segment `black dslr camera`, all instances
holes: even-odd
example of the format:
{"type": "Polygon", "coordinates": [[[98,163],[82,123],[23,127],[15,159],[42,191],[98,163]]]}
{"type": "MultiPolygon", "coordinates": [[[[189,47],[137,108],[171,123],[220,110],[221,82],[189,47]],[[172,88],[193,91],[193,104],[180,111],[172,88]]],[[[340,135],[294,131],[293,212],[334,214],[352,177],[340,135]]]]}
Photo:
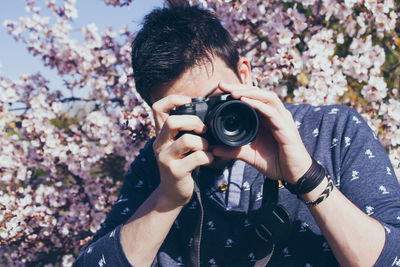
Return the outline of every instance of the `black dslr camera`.
{"type": "Polygon", "coordinates": [[[203,137],[212,145],[222,144],[233,147],[237,147],[245,145],[253,141],[257,134],[259,126],[259,121],[256,111],[248,104],[234,98],[229,94],[225,94],[223,95],[211,97],[207,99],[203,97],[192,99],[192,103],[180,106],[175,109],[170,111],[170,115],[196,115],[205,123],[207,130],[203,137]]]}

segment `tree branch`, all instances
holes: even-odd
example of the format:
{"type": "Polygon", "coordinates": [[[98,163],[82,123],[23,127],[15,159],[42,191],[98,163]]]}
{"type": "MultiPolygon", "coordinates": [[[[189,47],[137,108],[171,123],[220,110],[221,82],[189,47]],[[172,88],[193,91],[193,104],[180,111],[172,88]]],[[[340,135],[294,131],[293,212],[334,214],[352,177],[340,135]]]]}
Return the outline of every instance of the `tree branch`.
{"type": "MultiPolygon", "coordinates": [[[[95,99],[88,99],[76,97],[72,96],[72,97],[65,98],[58,100],[58,101],[62,103],[78,101],[91,102],[95,102],[99,100],[95,99]]],[[[116,103],[120,105],[123,105],[123,100],[120,98],[114,97],[116,98],[113,98],[107,99],[113,103],[116,103]]],[[[25,111],[31,108],[28,106],[24,106],[26,107],[11,108],[7,110],[11,112],[22,110],[25,111]]]]}

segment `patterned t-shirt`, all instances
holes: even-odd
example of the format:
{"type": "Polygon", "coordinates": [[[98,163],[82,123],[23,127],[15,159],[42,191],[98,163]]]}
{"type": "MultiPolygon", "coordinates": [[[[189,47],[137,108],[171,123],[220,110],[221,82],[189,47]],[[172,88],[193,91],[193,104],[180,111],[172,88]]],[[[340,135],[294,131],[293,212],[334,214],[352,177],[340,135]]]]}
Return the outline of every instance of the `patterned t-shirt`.
{"type": "MultiPolygon", "coordinates": [[[[316,107],[304,104],[299,105],[285,104],[287,108],[292,114],[304,143],[310,155],[322,165],[333,180],[337,189],[364,212],[380,221],[386,230],[385,246],[375,266],[400,266],[400,187],[386,152],[372,131],[357,112],[347,107],[338,105],[316,107]]],[[[228,170],[213,170],[201,168],[199,174],[200,188],[204,210],[204,220],[201,243],[201,266],[254,266],[260,247],[254,239],[254,217],[257,210],[261,207],[263,187],[265,177],[250,165],[239,163],[228,165],[228,170]],[[227,191],[221,190],[221,183],[228,183],[227,191]],[[231,174],[224,176],[224,171],[231,174]],[[244,175],[238,178],[238,173],[244,175]]],[[[133,214],[158,185],[159,175],[151,140],[144,148],[132,164],[126,176],[118,198],[102,226],[91,242],[81,250],[75,266],[131,266],[123,252],[120,241],[120,231],[122,226],[133,214]]],[[[288,210],[293,224],[293,230],[288,241],[276,244],[273,255],[267,266],[337,266],[338,264],[328,244],[308,209],[302,201],[281,186],[279,190],[279,203],[288,210]]],[[[199,211],[199,202],[194,198],[183,208],[159,250],[153,265],[164,266],[187,266],[189,262],[189,255],[199,211]]]]}

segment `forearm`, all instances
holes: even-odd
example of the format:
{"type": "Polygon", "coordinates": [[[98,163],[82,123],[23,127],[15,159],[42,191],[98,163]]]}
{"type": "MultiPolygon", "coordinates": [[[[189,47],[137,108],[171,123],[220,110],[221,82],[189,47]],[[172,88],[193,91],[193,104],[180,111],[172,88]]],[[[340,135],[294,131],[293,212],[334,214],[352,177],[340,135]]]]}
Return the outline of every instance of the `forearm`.
{"type": "MultiPolygon", "coordinates": [[[[330,246],[336,258],[341,266],[373,266],[381,254],[385,241],[385,232],[381,223],[364,213],[344,196],[337,188],[333,189],[328,198],[315,207],[310,207],[310,211],[330,246]]],[[[309,193],[301,196],[304,201],[314,201],[325,188],[327,184],[327,178],[318,187],[309,193]]]]}
{"type": "Polygon", "coordinates": [[[175,220],[179,214],[183,206],[171,205],[169,201],[163,196],[158,187],[142,205],[123,227],[121,231],[121,242],[124,253],[131,264],[136,267],[141,266],[150,266],[154,259],[159,249],[175,220]]]}

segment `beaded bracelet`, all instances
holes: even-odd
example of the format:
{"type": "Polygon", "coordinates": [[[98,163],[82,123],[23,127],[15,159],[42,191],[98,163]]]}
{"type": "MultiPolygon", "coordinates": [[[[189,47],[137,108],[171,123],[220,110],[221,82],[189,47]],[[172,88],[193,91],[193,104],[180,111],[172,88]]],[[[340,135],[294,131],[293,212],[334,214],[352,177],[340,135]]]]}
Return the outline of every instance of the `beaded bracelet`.
{"type": "Polygon", "coordinates": [[[332,191],[334,187],[334,185],[333,180],[329,177],[331,176],[327,175],[328,180],[328,184],[326,188],[325,189],[316,200],[312,201],[304,201],[307,207],[314,207],[321,203],[323,201],[329,196],[332,191]]]}

